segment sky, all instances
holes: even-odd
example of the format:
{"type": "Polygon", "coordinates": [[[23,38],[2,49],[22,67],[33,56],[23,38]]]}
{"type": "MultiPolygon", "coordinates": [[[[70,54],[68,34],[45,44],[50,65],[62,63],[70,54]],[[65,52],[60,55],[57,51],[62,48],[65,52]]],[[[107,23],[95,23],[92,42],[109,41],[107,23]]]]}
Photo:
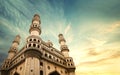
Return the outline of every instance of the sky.
{"type": "Polygon", "coordinates": [[[51,40],[54,45],[53,46],[58,49],[60,50],[59,48],[58,38],[58,34],[61,33],[63,34],[67,42],[66,43],[68,46],[70,50],[69,54],[74,60],[76,67],[76,75],[119,75],[120,73],[120,0],[0,0],[0,64],[2,63],[4,58],[7,57],[8,51],[13,41],[15,36],[18,34],[21,36],[21,40],[19,48],[20,49],[23,47],[26,42],[26,38],[30,35],[29,30],[31,23],[32,18],[35,13],[39,14],[41,19],[41,26],[42,32],[40,36],[44,41],[46,41],[51,40]]]}

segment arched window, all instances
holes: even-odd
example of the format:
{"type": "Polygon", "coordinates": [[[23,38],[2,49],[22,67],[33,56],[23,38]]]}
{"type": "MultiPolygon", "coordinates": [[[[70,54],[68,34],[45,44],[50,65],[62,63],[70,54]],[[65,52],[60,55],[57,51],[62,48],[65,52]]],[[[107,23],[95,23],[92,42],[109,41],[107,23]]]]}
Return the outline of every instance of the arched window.
{"type": "Polygon", "coordinates": [[[36,44],[33,44],[33,47],[36,47],[36,44]]]}
{"type": "Polygon", "coordinates": [[[29,47],[31,47],[31,44],[29,44],[29,47]]]}
{"type": "Polygon", "coordinates": [[[64,62],[60,61],[61,64],[64,62]]]}
{"type": "Polygon", "coordinates": [[[43,75],[43,71],[41,69],[40,74],[41,75],[43,75]]]}
{"type": "Polygon", "coordinates": [[[36,41],[36,39],[33,40],[36,41]]]}
{"type": "Polygon", "coordinates": [[[39,39],[38,42],[40,42],[39,39]]]}
{"type": "Polygon", "coordinates": [[[47,57],[47,54],[45,54],[45,57],[47,57]]]}
{"type": "Polygon", "coordinates": [[[50,54],[49,56],[50,60],[52,57],[50,54]]]}
{"type": "Polygon", "coordinates": [[[68,62],[69,62],[68,58],[67,61],[68,62]]]}
{"type": "Polygon", "coordinates": [[[50,70],[50,66],[46,67],[50,70]]]}
{"type": "Polygon", "coordinates": [[[38,44],[38,49],[40,47],[38,44]]]}
{"type": "Polygon", "coordinates": [[[40,65],[43,66],[43,62],[40,62],[40,65]]]}
{"type": "Polygon", "coordinates": [[[20,70],[22,70],[22,67],[20,67],[20,70]]]}
{"type": "Polygon", "coordinates": [[[32,39],[29,40],[32,41],[32,39]]]}
{"type": "Polygon", "coordinates": [[[70,66],[70,64],[67,65],[70,66]]]}
{"type": "Polygon", "coordinates": [[[57,63],[59,61],[57,58],[57,63]]]}

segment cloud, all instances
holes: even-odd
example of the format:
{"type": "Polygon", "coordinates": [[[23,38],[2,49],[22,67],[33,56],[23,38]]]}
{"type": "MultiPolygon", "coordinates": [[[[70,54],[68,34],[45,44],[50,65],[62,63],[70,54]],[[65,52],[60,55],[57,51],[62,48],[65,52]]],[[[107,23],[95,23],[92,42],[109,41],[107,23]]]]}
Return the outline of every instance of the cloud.
{"type": "MultiPolygon", "coordinates": [[[[22,47],[24,45],[26,37],[29,36],[29,26],[30,28],[31,20],[32,18],[35,13],[40,14],[41,19],[42,23],[41,25],[42,29],[42,34],[41,34],[43,38],[43,39],[47,40],[49,39],[53,41],[54,42],[56,42],[58,39],[57,35],[64,32],[66,20],[64,16],[63,3],[63,1],[60,1],[58,5],[55,0],[54,2],[53,0],[53,4],[50,2],[46,0],[42,1],[37,1],[39,2],[30,1],[15,1],[17,2],[11,1],[2,1],[4,2],[0,5],[3,11],[2,12],[4,13],[0,13],[0,15],[3,15],[0,18],[0,23],[3,27],[4,25],[4,30],[2,28],[2,32],[3,31],[5,31],[4,35],[7,35],[9,31],[9,35],[13,35],[12,38],[14,38],[14,36],[18,34],[21,35],[21,42],[20,46],[22,47]],[[32,9],[29,9],[30,8],[32,9]],[[56,39],[53,39],[54,38],[56,39]]],[[[56,46],[56,43],[55,44],[56,46]]]]}
{"type": "Polygon", "coordinates": [[[114,54],[111,55],[110,58],[119,58],[120,56],[120,50],[116,51],[115,50],[114,54]]]}
{"type": "Polygon", "coordinates": [[[114,23],[104,24],[100,26],[100,29],[99,27],[98,32],[106,35],[106,34],[110,34],[118,32],[117,31],[120,27],[120,22],[116,22],[114,23]]]}
{"type": "Polygon", "coordinates": [[[119,29],[120,25],[120,24],[114,24],[105,29],[105,33],[109,33],[114,31],[117,30],[118,27],[119,29]]]}
{"type": "MultiPolygon", "coordinates": [[[[89,61],[78,64],[80,65],[78,66],[83,65],[101,65],[101,63],[105,65],[106,64],[102,62],[108,60],[108,58],[103,58],[98,60],[93,61],[89,61]]],[[[108,63],[107,62],[107,64],[108,64],[108,63]]]]}
{"type": "Polygon", "coordinates": [[[119,49],[117,50],[108,50],[104,52],[103,52],[100,54],[96,56],[97,55],[93,56],[89,56],[83,59],[87,59],[86,60],[81,62],[77,65],[76,66],[77,68],[76,73],[79,75],[81,73],[84,75],[85,74],[89,74],[87,75],[92,74],[94,74],[99,75],[97,74],[103,75],[101,74],[105,75],[108,74],[108,75],[112,74],[111,75],[117,74],[115,75],[119,75],[120,71],[119,69],[120,65],[119,66],[120,58],[120,50],[119,49]]]}
{"type": "MultiPolygon", "coordinates": [[[[106,67],[111,67],[109,66],[116,68],[115,65],[116,63],[119,67],[119,64],[116,62],[112,62],[115,61],[119,61],[120,57],[119,52],[120,49],[117,49],[119,44],[117,43],[114,46],[112,41],[112,43],[108,43],[110,40],[110,38],[114,38],[110,36],[113,35],[114,37],[113,33],[116,33],[117,29],[118,31],[119,25],[111,26],[113,25],[106,25],[105,27],[105,24],[102,28],[102,26],[98,26],[94,27],[94,26],[90,28],[86,28],[89,30],[87,32],[87,30],[82,32],[78,37],[80,42],[76,41],[77,44],[81,46],[78,47],[73,49],[75,52],[76,50],[76,55],[73,53],[74,55],[72,56],[76,57],[75,61],[77,62],[76,67],[77,65],[77,70],[80,70],[76,72],[79,72],[84,71],[85,74],[87,71],[90,71],[97,72],[97,70],[99,75],[100,73],[100,71],[104,71],[111,72],[109,68],[106,67]],[[107,32],[107,34],[103,32],[101,35],[100,30],[101,32],[107,30],[107,29],[111,29],[111,32],[107,32]],[[85,44],[83,45],[82,45],[83,43],[83,39],[85,44]],[[79,54],[77,54],[78,53],[79,51],[79,54]],[[93,31],[94,29],[94,33],[93,31]]],[[[117,73],[116,70],[115,73],[117,73]]],[[[114,34],[117,35],[119,34],[114,34]]],[[[88,72],[88,74],[89,73],[91,72],[88,72]]],[[[116,41],[118,42],[120,41],[116,41]]],[[[83,28],[84,30],[84,27],[83,28]]]]}
{"type": "Polygon", "coordinates": [[[78,71],[77,70],[76,75],[119,75],[120,73],[120,72],[115,72],[107,71],[108,72],[101,71],[103,72],[98,71],[94,72],[95,71],[85,71],[87,72],[81,71],[80,72],[78,71]]]}
{"type": "Polygon", "coordinates": [[[67,27],[65,29],[64,34],[66,35],[69,31],[71,29],[71,25],[70,27],[71,23],[69,23],[67,27]]]}
{"type": "Polygon", "coordinates": [[[68,23],[67,27],[64,29],[64,35],[66,38],[64,39],[66,39],[68,44],[70,44],[73,40],[73,35],[74,37],[71,25],[71,23],[68,23]]]}
{"type": "Polygon", "coordinates": [[[93,55],[94,56],[100,54],[96,52],[95,49],[96,48],[89,48],[88,51],[89,49],[88,54],[89,55],[93,55]]]}
{"type": "Polygon", "coordinates": [[[83,59],[87,59],[86,60],[79,63],[79,67],[81,65],[106,65],[107,63],[107,65],[115,63],[116,62],[109,62],[109,60],[113,60],[116,59],[116,61],[119,57],[120,59],[120,50],[119,49],[115,50],[105,50],[97,53],[97,51],[96,53],[94,49],[88,49],[90,50],[90,51],[86,57],[83,59]],[[93,50],[93,52],[91,51],[93,50]]]}
{"type": "Polygon", "coordinates": [[[106,41],[97,39],[95,38],[90,37],[88,38],[87,38],[89,42],[89,44],[95,47],[101,46],[106,43],[106,41]]]}

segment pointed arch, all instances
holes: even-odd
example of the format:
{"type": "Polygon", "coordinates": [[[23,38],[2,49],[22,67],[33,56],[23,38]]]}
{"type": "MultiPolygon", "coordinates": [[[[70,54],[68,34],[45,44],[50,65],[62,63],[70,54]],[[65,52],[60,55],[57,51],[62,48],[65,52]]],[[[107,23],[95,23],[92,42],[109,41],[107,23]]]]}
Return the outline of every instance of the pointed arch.
{"type": "Polygon", "coordinates": [[[21,75],[19,73],[15,72],[14,75],[21,75]]]}
{"type": "Polygon", "coordinates": [[[49,75],[61,75],[56,71],[52,71],[54,72],[49,73],[49,75]]]}

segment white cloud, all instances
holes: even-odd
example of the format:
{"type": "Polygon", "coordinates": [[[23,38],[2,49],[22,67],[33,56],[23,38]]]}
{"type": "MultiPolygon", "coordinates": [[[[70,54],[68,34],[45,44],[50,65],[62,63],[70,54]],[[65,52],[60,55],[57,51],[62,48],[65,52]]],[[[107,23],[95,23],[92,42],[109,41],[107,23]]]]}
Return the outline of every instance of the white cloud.
{"type": "Polygon", "coordinates": [[[107,42],[103,40],[99,40],[95,38],[89,37],[91,38],[87,38],[88,40],[89,42],[90,40],[91,45],[96,47],[101,46],[105,43],[107,42]]]}
{"type": "Polygon", "coordinates": [[[65,35],[68,33],[71,28],[71,23],[69,23],[65,29],[64,34],[65,32],[65,35]]]}

